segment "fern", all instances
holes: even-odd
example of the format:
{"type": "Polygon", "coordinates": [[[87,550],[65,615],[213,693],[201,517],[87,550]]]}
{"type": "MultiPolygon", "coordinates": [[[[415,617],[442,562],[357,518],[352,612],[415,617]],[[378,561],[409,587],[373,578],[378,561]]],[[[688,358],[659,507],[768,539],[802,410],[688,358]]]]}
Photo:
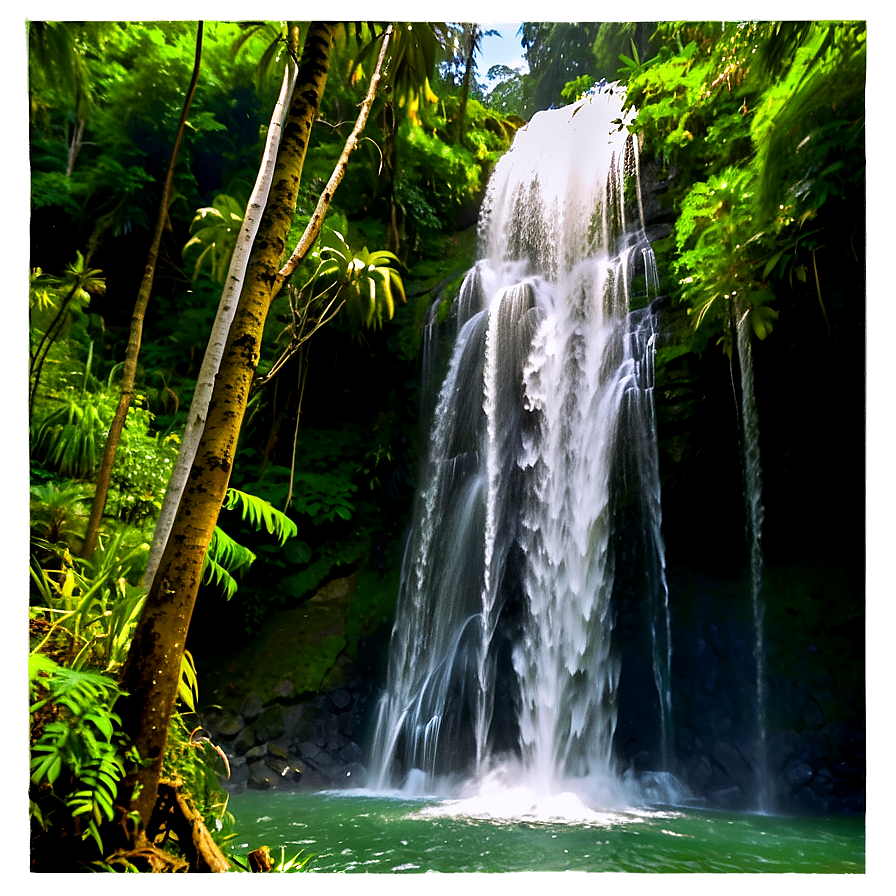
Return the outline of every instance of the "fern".
{"type": "Polygon", "coordinates": [[[297,526],[290,518],[263,499],[229,487],[225,497],[224,509],[239,509],[243,520],[248,520],[256,529],[260,529],[263,524],[267,531],[279,539],[281,547],[287,539],[297,534],[297,526]]]}
{"type": "MultiPolygon", "coordinates": [[[[48,704],[55,704],[60,717],[48,723],[33,746],[30,764],[32,782],[36,785],[46,782],[70,811],[71,817],[82,825],[81,838],[93,837],[102,853],[103,845],[98,826],[114,818],[114,803],[118,793],[118,785],[125,775],[124,765],[117,743],[121,730],[121,718],[109,708],[122,692],[113,680],[99,673],[62,667],[46,656],[33,654],[29,656],[29,681],[32,698],[39,684],[47,689],[47,696],[31,705],[32,716],[48,704]],[[71,784],[63,785],[67,778],[60,777],[65,769],[71,777],[71,784]]],[[[31,801],[31,814],[42,824],[44,819],[37,805],[31,801]]]]}
{"type": "Polygon", "coordinates": [[[202,580],[204,584],[215,584],[224,589],[226,599],[231,599],[237,590],[237,584],[231,572],[241,567],[251,565],[257,557],[253,552],[236,542],[219,527],[215,527],[203,567],[202,580]]]}

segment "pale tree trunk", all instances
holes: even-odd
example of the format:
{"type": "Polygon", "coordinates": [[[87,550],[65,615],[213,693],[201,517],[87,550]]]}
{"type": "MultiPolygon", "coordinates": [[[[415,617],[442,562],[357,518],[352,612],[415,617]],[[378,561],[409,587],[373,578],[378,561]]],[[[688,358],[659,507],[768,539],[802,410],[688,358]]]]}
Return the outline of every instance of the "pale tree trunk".
{"type": "Polygon", "coordinates": [[[204,432],[163,554],[144,605],[121,676],[120,686],[129,695],[120,705],[125,730],[143,761],[129,779],[135,786],[129,807],[146,823],[155,804],[170,720],[174,710],[186,637],[201,578],[203,564],[228,484],[252,380],[257,366],[265,319],[273,297],[294,211],[312,125],[317,116],[328,73],[331,47],[336,31],[335,24],[315,22],[308,29],[288,118],[282,134],[270,195],[250,257],[247,272],[214,387],[204,432]]]}
{"type": "Polygon", "coordinates": [[[281,134],[295,84],[296,68],[290,58],[285,69],[281,89],[268,131],[262,162],[247,208],[240,234],[235,246],[209,341],[198,376],[177,460],[168,484],[148,557],[144,583],[149,589],[166,544],[204,428],[215,380],[221,361],[226,341],[236,310],[251,251],[267,201],[274,173],[281,134]]]}
{"type": "Polygon", "coordinates": [[[199,22],[197,28],[196,48],[192,78],[186,95],[173,151],[162,193],[160,207],[143,277],[133,311],[130,328],[128,345],[122,374],[121,395],[105,444],[97,476],[95,492],[80,554],[83,558],[89,558],[96,547],[100,523],[106,502],[116,453],[133,395],[145,312],[150,298],[162,234],[168,214],[168,206],[175,166],[189,109],[197,86],[201,60],[203,23],[199,22]]]}
{"type": "Polygon", "coordinates": [[[78,118],[75,125],[67,156],[66,177],[71,177],[76,159],[83,144],[83,135],[86,123],[86,119],[78,118]]]}

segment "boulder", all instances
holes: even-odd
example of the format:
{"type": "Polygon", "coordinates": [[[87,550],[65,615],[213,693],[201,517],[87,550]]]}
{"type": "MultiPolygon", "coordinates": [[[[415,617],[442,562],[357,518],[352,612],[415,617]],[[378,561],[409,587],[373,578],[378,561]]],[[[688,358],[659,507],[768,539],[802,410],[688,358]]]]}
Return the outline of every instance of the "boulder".
{"type": "Polygon", "coordinates": [[[283,707],[277,705],[265,707],[252,724],[251,727],[255,733],[256,743],[268,742],[284,735],[285,731],[283,707]]]}
{"type": "Polygon", "coordinates": [[[262,712],[264,708],[264,704],[260,695],[256,693],[250,693],[243,701],[240,712],[241,715],[247,722],[256,719],[262,712]]]}
{"type": "Polygon", "coordinates": [[[249,774],[248,781],[248,787],[255,789],[268,790],[276,787],[279,782],[279,776],[263,761],[257,761],[249,764],[248,769],[249,774]]]}

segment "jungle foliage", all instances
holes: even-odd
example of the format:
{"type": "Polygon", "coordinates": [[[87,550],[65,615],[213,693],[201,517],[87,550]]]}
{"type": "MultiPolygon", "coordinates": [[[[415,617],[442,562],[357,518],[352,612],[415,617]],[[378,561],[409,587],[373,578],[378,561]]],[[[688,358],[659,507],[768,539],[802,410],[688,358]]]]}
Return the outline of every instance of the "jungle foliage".
{"type": "MultiPolygon", "coordinates": [[[[664,289],[673,299],[671,342],[657,352],[660,368],[720,346],[730,356],[734,321],[746,313],[760,341],[798,314],[813,318],[830,341],[860,341],[862,322],[852,323],[848,282],[864,273],[864,131],[865,25],[857,22],[523,23],[519,35],[530,73],[504,68],[490,93],[477,81],[474,23],[398,29],[392,65],[314,249],[271,304],[223,513],[207,563],[164,761],[166,778],[189,795],[219,846],[228,844],[230,821],[216,775],[225,771],[221,756],[195,726],[197,664],[261,626],[273,608],[296,608],[329,578],[360,569],[375,598],[359,603],[351,623],[353,645],[388,612],[387,583],[400,563],[400,542],[411,501],[417,444],[418,349],[422,316],[434,299],[449,300],[472,256],[476,215],[491,168],[534,112],[581,97],[601,78],[624,83],[647,179],[662,187],[670,227],[656,243],[664,289]]],[[[285,23],[205,23],[201,73],[178,156],[131,403],[114,468],[97,549],[88,560],[78,557],[103,445],[116,407],[131,316],[193,63],[196,23],[178,22],[30,22],[31,276],[29,297],[31,498],[30,686],[32,733],[31,800],[33,863],[132,871],[133,863],[104,864],[111,846],[102,836],[128,763],[137,763],[117,715],[118,678],[143,601],[146,558],[259,159],[287,55],[285,23]]],[[[313,129],[285,254],[297,246],[354,122],[372,64],[371,26],[362,23],[339,31],[318,118],[313,129]]],[[[304,867],[282,856],[281,871],[304,867]]]]}
{"type": "MultiPolygon", "coordinates": [[[[116,708],[121,692],[118,676],[146,595],[142,580],[148,549],[235,238],[258,162],[287,50],[283,23],[205,23],[201,71],[177,161],[139,360],[134,399],[127,415],[96,551],[87,560],[78,557],[100,455],[115,409],[128,326],[195,50],[195,23],[40,23],[29,25],[30,130],[32,167],[32,272],[30,293],[32,746],[32,862],[123,870],[142,866],[125,857],[102,865],[113,846],[103,838],[126,769],[142,761],[130,752],[116,708]]],[[[474,88],[467,99],[462,134],[454,128],[465,74],[449,37],[463,26],[399,27],[387,79],[319,244],[305,263],[274,305],[230,491],[205,569],[205,591],[236,597],[229,618],[250,629],[264,618],[272,596],[298,604],[335,570],[391,562],[410,495],[417,331],[432,280],[432,258],[444,258],[441,242],[471,217],[492,166],[520,123],[483,107],[474,88]],[[382,179],[383,147],[391,145],[389,177],[382,179]]],[[[384,29],[364,24],[339,34],[286,249],[291,252],[311,215],[365,89],[359,50],[384,29]]],[[[215,775],[224,770],[215,749],[186,721],[196,706],[196,668],[187,652],[164,764],[166,778],[187,793],[218,841],[226,841],[226,809],[215,775]]],[[[202,656],[215,644],[216,632],[190,635],[202,656]]],[[[283,860],[281,870],[295,870],[305,863],[283,860]]]]}

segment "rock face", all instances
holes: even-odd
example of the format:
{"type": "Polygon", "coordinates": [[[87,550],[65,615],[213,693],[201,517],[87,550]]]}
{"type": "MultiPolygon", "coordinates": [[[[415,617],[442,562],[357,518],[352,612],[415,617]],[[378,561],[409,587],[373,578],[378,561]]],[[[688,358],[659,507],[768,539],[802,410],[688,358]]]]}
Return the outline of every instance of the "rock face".
{"type": "MultiPolygon", "coordinates": [[[[865,759],[864,704],[860,672],[845,665],[837,676],[830,673],[842,663],[835,650],[847,648],[832,636],[822,643],[823,627],[811,614],[830,619],[850,589],[848,581],[839,581],[834,571],[819,564],[813,571],[795,563],[767,569],[766,760],[764,773],[759,763],[755,697],[754,635],[748,610],[749,582],[743,577],[713,577],[683,569],[669,571],[669,587],[672,600],[674,736],[667,768],[707,807],[738,811],[756,809],[760,774],[774,812],[822,814],[865,811],[865,759]]],[[[621,763],[638,775],[664,767],[657,735],[656,689],[646,657],[637,664],[624,665],[616,748],[621,763]]]]}
{"type": "Polygon", "coordinates": [[[205,731],[227,756],[230,767],[230,777],[221,776],[221,784],[231,793],[240,794],[249,788],[263,790],[315,790],[363,786],[367,772],[362,763],[363,752],[355,738],[360,739],[364,714],[372,691],[370,683],[357,678],[327,693],[299,703],[272,702],[265,704],[257,693],[249,694],[242,703],[245,714],[215,709],[202,713],[202,723],[205,731]]]}

